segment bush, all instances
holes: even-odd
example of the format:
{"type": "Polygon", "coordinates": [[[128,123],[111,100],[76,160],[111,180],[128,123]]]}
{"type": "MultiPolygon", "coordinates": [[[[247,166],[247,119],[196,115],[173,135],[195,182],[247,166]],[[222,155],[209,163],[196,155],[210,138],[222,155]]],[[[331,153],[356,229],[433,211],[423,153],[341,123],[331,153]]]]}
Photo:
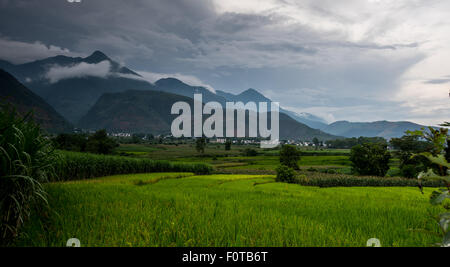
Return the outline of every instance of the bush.
{"type": "Polygon", "coordinates": [[[400,166],[400,172],[402,177],[411,178],[411,179],[413,178],[415,179],[422,170],[422,169],[424,169],[419,166],[411,164],[405,164],[400,166]]]}
{"type": "Polygon", "coordinates": [[[232,144],[231,140],[226,140],[225,145],[225,149],[226,151],[230,151],[231,150],[231,146],[232,144]]]}
{"type": "Polygon", "coordinates": [[[421,141],[418,136],[406,135],[400,138],[392,138],[390,141],[391,146],[395,149],[394,155],[399,158],[400,162],[399,169],[400,167],[401,176],[409,178],[417,178],[418,174],[423,171],[430,167],[428,162],[426,158],[417,156],[415,157],[411,157],[415,154],[432,150],[433,146],[431,142],[425,141],[421,141]]]}
{"type": "Polygon", "coordinates": [[[297,147],[290,145],[283,145],[280,152],[280,162],[281,164],[290,168],[294,168],[292,169],[297,170],[299,169],[298,162],[300,159],[301,154],[297,147]]]}
{"type": "Polygon", "coordinates": [[[23,118],[18,115],[14,109],[9,106],[0,107],[0,217],[1,221],[0,230],[0,245],[6,245],[12,241],[17,235],[20,228],[29,217],[32,209],[41,206],[46,203],[45,193],[40,183],[46,182],[53,174],[52,164],[54,161],[54,156],[50,141],[41,134],[40,127],[29,119],[29,114],[23,118]]]}
{"type": "Polygon", "coordinates": [[[291,183],[295,183],[296,181],[295,176],[296,178],[296,174],[295,170],[289,167],[282,165],[280,165],[276,170],[277,175],[276,176],[276,182],[282,182],[291,183]]]}
{"type": "Polygon", "coordinates": [[[362,175],[373,175],[377,176],[384,177],[389,169],[389,161],[391,157],[390,153],[387,150],[387,146],[382,144],[367,143],[360,145],[354,146],[351,150],[350,156],[350,160],[352,163],[352,168],[355,173],[362,175]]]}
{"type": "Polygon", "coordinates": [[[86,151],[89,152],[99,154],[111,154],[113,151],[118,145],[115,141],[107,136],[106,130],[99,130],[94,134],[88,137],[87,143],[86,146],[86,151]]]}
{"type": "Polygon", "coordinates": [[[243,151],[243,155],[248,157],[257,156],[258,154],[258,153],[255,149],[251,148],[247,148],[243,151]]]}
{"type": "Polygon", "coordinates": [[[334,169],[322,169],[318,171],[322,173],[332,174],[336,174],[338,172],[334,169]]]}
{"type": "Polygon", "coordinates": [[[68,134],[62,133],[64,134],[59,134],[57,137],[53,139],[53,143],[54,145],[57,149],[73,151],[84,152],[86,151],[87,139],[88,139],[87,135],[83,134],[68,134]]]}

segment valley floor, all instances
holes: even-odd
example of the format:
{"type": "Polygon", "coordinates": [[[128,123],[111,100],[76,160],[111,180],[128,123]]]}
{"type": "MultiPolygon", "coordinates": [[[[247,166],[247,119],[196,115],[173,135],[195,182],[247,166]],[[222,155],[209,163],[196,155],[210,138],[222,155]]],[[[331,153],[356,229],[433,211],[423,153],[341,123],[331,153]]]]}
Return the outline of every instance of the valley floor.
{"type": "Polygon", "coordinates": [[[105,177],[92,180],[46,184],[51,211],[43,215],[35,215],[27,224],[16,246],[65,246],[68,238],[78,238],[83,246],[282,246],[365,246],[368,239],[377,237],[383,246],[429,246],[439,241],[439,237],[417,230],[424,229],[434,232],[439,231],[428,213],[436,214],[440,211],[428,203],[432,188],[425,188],[425,195],[413,187],[372,188],[368,187],[330,188],[305,187],[294,184],[274,183],[274,177],[269,175],[220,175],[198,176],[187,173],[153,173],[105,177]]]}

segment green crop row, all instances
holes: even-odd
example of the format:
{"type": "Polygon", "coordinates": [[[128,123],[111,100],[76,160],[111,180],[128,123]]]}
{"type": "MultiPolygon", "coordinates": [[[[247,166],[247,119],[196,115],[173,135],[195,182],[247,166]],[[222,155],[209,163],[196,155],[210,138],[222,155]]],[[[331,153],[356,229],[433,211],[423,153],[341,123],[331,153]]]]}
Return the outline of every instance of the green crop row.
{"type": "MultiPolygon", "coordinates": [[[[331,187],[418,187],[420,183],[418,179],[395,178],[373,177],[362,177],[342,175],[329,175],[321,177],[308,177],[305,175],[300,175],[296,177],[296,183],[306,186],[331,187]]],[[[441,181],[422,181],[420,186],[427,187],[437,187],[444,186],[441,181]]]]}
{"type": "Polygon", "coordinates": [[[84,153],[59,151],[57,160],[54,165],[56,175],[51,178],[51,181],[62,181],[79,180],[113,175],[122,174],[161,172],[188,172],[198,174],[209,174],[213,172],[213,168],[209,165],[201,163],[182,163],[147,159],[143,159],[115,156],[99,155],[84,153]]]}

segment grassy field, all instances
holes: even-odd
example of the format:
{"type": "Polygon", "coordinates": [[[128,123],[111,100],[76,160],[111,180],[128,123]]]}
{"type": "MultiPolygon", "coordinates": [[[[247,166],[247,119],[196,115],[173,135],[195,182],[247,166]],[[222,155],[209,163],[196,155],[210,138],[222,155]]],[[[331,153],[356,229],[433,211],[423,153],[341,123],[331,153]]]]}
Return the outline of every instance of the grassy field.
{"type": "MultiPolygon", "coordinates": [[[[158,144],[153,145],[135,144],[123,144],[115,150],[118,153],[127,154],[131,156],[148,158],[155,159],[169,159],[188,157],[192,157],[192,155],[200,155],[195,148],[195,144],[182,144],[178,145],[158,144]]],[[[205,150],[204,155],[211,156],[217,155],[215,156],[225,155],[236,156],[241,154],[244,148],[241,146],[232,146],[231,151],[225,151],[224,145],[213,144],[209,144],[205,150]]]]}
{"type": "Polygon", "coordinates": [[[328,188],[306,187],[294,184],[274,183],[274,176],[236,175],[220,175],[198,176],[187,173],[155,173],[151,174],[123,175],[89,180],[47,184],[45,188],[49,194],[49,201],[52,211],[43,216],[35,216],[26,226],[17,244],[21,246],[64,246],[68,238],[77,237],[83,246],[364,246],[369,238],[379,238],[383,246],[429,246],[440,239],[426,233],[413,231],[409,229],[426,229],[437,231],[427,213],[436,214],[439,210],[429,205],[428,198],[432,189],[425,189],[424,196],[415,188],[328,188]]]}
{"type": "MultiPolygon", "coordinates": [[[[158,159],[189,163],[206,163],[210,164],[220,171],[245,174],[249,172],[262,171],[260,172],[272,173],[279,164],[279,150],[267,150],[261,149],[257,146],[250,146],[258,152],[258,156],[244,156],[243,151],[249,146],[233,145],[230,151],[226,151],[223,144],[208,144],[204,153],[199,153],[195,150],[195,146],[191,144],[171,145],[164,144],[158,145],[146,145],[126,144],[120,146],[116,152],[125,154],[132,157],[158,159]]],[[[299,165],[302,170],[306,170],[312,168],[319,170],[332,169],[339,173],[350,174],[351,170],[349,158],[350,149],[324,149],[316,150],[311,147],[301,147],[302,155],[299,165]]],[[[391,161],[391,168],[387,175],[391,176],[398,176],[398,167],[399,163],[398,159],[394,158],[391,161]]]]}

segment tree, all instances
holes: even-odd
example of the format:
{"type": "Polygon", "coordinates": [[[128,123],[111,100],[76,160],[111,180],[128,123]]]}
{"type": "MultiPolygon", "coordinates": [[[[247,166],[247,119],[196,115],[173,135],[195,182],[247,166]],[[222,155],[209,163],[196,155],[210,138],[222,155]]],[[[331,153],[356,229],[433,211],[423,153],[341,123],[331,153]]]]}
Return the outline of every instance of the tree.
{"type": "Polygon", "coordinates": [[[319,139],[316,137],[314,137],[312,141],[314,145],[316,148],[317,149],[320,143],[319,139]]]}
{"type": "Polygon", "coordinates": [[[447,141],[447,146],[445,150],[445,158],[447,162],[450,162],[450,139],[448,140],[447,141]]]}
{"type": "Polygon", "coordinates": [[[196,148],[197,152],[202,153],[204,153],[206,145],[206,138],[202,137],[203,138],[197,138],[196,143],[196,148]]]}
{"type": "MultiPolygon", "coordinates": [[[[433,156],[442,156],[445,160],[446,155],[441,155],[446,149],[446,142],[448,145],[448,133],[449,129],[445,128],[435,129],[432,127],[428,127],[428,131],[425,131],[423,127],[422,130],[414,131],[407,131],[407,134],[413,136],[417,136],[421,138],[426,140],[432,144],[432,149],[428,152],[433,156]]],[[[438,175],[445,176],[447,173],[448,167],[437,164],[432,162],[430,166],[434,171],[438,173],[438,175]]],[[[441,126],[448,126],[448,124],[446,123],[441,126]]],[[[418,155],[425,155],[427,154],[421,153],[418,155]]]]}
{"type": "MultiPolygon", "coordinates": [[[[447,139],[447,145],[445,149],[445,158],[447,162],[450,162],[450,140],[448,137],[447,139]]],[[[450,127],[450,122],[446,122],[440,125],[443,127],[450,127]]]]}
{"type": "Polygon", "coordinates": [[[57,149],[73,151],[84,152],[86,151],[87,139],[87,135],[83,134],[60,134],[55,138],[53,139],[53,143],[54,145],[57,149]]]}
{"type": "MultiPolygon", "coordinates": [[[[414,156],[419,155],[428,159],[434,166],[419,174],[418,177],[419,181],[424,180],[438,180],[445,184],[447,188],[442,188],[432,193],[430,199],[430,203],[436,206],[440,206],[447,210],[443,213],[442,213],[437,216],[436,221],[441,230],[442,238],[442,243],[439,244],[444,247],[450,247],[450,205],[445,203],[446,199],[450,199],[450,171],[447,170],[450,168],[450,163],[448,159],[450,140],[448,133],[448,129],[443,128],[436,130],[430,127],[430,132],[420,131],[408,132],[409,135],[418,136],[429,141],[433,144],[434,148],[431,153],[429,152],[423,152],[414,156]],[[436,169],[439,172],[435,172],[436,169]]],[[[450,123],[445,123],[440,126],[446,127],[450,126],[450,123]]],[[[421,185],[420,187],[423,194],[423,191],[421,185]]]]}
{"type": "Polygon", "coordinates": [[[146,136],[146,135],[141,133],[139,134],[133,134],[132,137],[132,143],[134,144],[138,144],[142,143],[146,136]]]}
{"type": "Polygon", "coordinates": [[[387,144],[387,140],[381,137],[360,137],[358,138],[343,138],[334,140],[330,140],[326,142],[327,144],[330,148],[345,149],[350,149],[354,146],[355,146],[359,144],[370,143],[374,143],[387,144]]]}
{"type": "Polygon", "coordinates": [[[352,166],[353,171],[361,175],[372,175],[384,177],[389,169],[389,161],[391,157],[390,153],[387,150],[387,146],[381,144],[365,143],[367,144],[358,145],[352,148],[350,155],[350,159],[352,166]]]}
{"type": "Polygon", "coordinates": [[[419,136],[406,135],[400,138],[391,138],[390,144],[395,150],[395,154],[400,160],[400,166],[399,166],[402,176],[409,178],[416,178],[419,173],[423,171],[427,168],[429,164],[427,159],[423,157],[411,157],[415,153],[419,153],[428,151],[432,151],[433,145],[429,142],[419,140],[419,136]]]}
{"type": "Polygon", "coordinates": [[[231,149],[231,144],[232,144],[231,140],[226,140],[225,145],[225,149],[226,151],[230,151],[231,149]]]}
{"type": "Polygon", "coordinates": [[[297,149],[297,147],[290,145],[283,145],[280,152],[280,163],[285,166],[289,167],[295,170],[299,170],[298,161],[299,161],[301,156],[301,152],[297,149]]]}
{"type": "Polygon", "coordinates": [[[115,141],[107,136],[106,130],[100,130],[88,137],[87,145],[86,146],[86,150],[89,152],[99,154],[111,154],[113,151],[118,145],[115,141]]]}

